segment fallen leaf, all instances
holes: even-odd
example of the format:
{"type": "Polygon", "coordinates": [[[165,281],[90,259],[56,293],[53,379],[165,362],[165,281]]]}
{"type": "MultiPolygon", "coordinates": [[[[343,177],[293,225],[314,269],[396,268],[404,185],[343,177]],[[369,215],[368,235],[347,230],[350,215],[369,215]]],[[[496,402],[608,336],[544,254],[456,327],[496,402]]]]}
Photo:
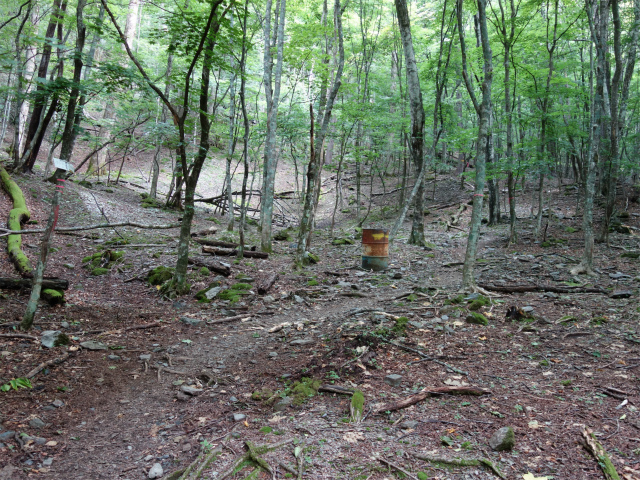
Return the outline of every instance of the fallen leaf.
{"type": "Polygon", "coordinates": [[[528,423],[529,428],[533,429],[537,429],[540,428],[541,425],[539,424],[537,420],[533,420],[528,423]]]}
{"type": "Polygon", "coordinates": [[[536,477],[532,474],[530,473],[528,473],[523,475],[523,479],[526,480],[549,480],[548,477],[544,476],[545,477],[536,477]]]}

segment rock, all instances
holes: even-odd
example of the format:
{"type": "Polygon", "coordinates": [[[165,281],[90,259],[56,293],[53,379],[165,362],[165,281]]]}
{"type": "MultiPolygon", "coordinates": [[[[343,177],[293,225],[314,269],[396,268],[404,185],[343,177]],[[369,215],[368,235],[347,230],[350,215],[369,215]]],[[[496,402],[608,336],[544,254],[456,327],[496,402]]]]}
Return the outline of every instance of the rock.
{"type": "Polygon", "coordinates": [[[0,441],[4,442],[10,440],[14,438],[16,432],[14,431],[9,430],[1,433],[0,434],[0,441]]]}
{"type": "Polygon", "coordinates": [[[62,328],[66,329],[69,328],[69,323],[65,321],[61,322],[61,328],[62,328]]]}
{"type": "Polygon", "coordinates": [[[502,427],[493,434],[489,441],[491,448],[496,451],[508,451],[512,450],[515,444],[515,438],[513,429],[510,427],[502,427]]]}
{"type": "Polygon", "coordinates": [[[203,392],[203,389],[191,386],[183,385],[180,387],[180,391],[184,393],[192,396],[196,396],[203,392]]]}
{"type": "Polygon", "coordinates": [[[146,462],[148,462],[154,458],[154,456],[150,454],[148,455],[144,458],[145,463],[146,462]]]}
{"type": "Polygon", "coordinates": [[[403,377],[401,375],[395,374],[391,374],[389,375],[388,375],[384,378],[384,382],[393,387],[396,387],[400,385],[402,381],[403,377]]]}
{"type": "Polygon", "coordinates": [[[530,306],[523,306],[521,310],[526,313],[529,313],[533,311],[534,309],[534,307],[530,306]]]}
{"type": "Polygon", "coordinates": [[[53,458],[51,457],[44,459],[42,463],[43,466],[51,466],[53,462],[53,458]]]}
{"type": "Polygon", "coordinates": [[[304,301],[305,300],[301,297],[297,295],[294,295],[294,300],[298,303],[303,303],[304,301]]]}
{"type": "Polygon", "coordinates": [[[624,274],[621,272],[617,272],[613,274],[609,274],[609,277],[612,279],[618,279],[627,278],[631,278],[631,276],[629,275],[624,274]]]}
{"type": "Polygon", "coordinates": [[[418,424],[419,422],[412,420],[406,420],[400,424],[400,428],[406,430],[410,429],[414,429],[418,424]]]}
{"type": "Polygon", "coordinates": [[[403,275],[399,272],[395,272],[392,276],[393,279],[402,279],[403,277],[403,275]]]}
{"type": "Polygon", "coordinates": [[[479,298],[480,296],[480,294],[476,292],[473,293],[463,299],[465,301],[470,302],[479,298]]]}
{"type": "Polygon", "coordinates": [[[151,357],[151,354],[141,354],[139,357],[140,360],[143,361],[150,361],[151,357]]]}
{"type": "Polygon", "coordinates": [[[306,345],[313,344],[315,340],[311,339],[298,339],[290,342],[290,345],[306,345]]]}
{"type": "Polygon", "coordinates": [[[149,471],[148,476],[149,479],[153,479],[160,478],[162,477],[164,473],[162,465],[159,463],[155,463],[151,468],[149,471]]]}
{"type": "Polygon", "coordinates": [[[278,355],[278,353],[276,352],[270,352],[269,355],[271,357],[277,357],[278,355]]]}
{"type": "Polygon", "coordinates": [[[88,350],[96,351],[99,350],[107,350],[108,346],[105,344],[101,342],[89,340],[89,341],[82,342],[81,341],[80,346],[88,350]]]}
{"type": "Polygon", "coordinates": [[[246,419],[246,415],[238,413],[232,415],[232,420],[235,422],[240,422],[246,419]]]}
{"type": "Polygon", "coordinates": [[[181,448],[182,452],[187,452],[191,450],[191,448],[192,448],[190,443],[184,443],[181,448]]]}
{"type": "Polygon", "coordinates": [[[46,425],[46,423],[44,421],[37,417],[36,417],[29,421],[29,425],[33,428],[40,429],[40,428],[44,428],[46,425]]]}
{"type": "Polygon", "coordinates": [[[633,291],[629,290],[615,290],[610,296],[610,298],[615,299],[619,299],[628,298],[634,295],[633,291]]]}
{"type": "Polygon", "coordinates": [[[70,270],[75,268],[75,265],[70,263],[66,263],[62,265],[64,266],[64,267],[68,269],[70,269],[70,270]]]}
{"type": "Polygon", "coordinates": [[[44,347],[51,348],[55,346],[56,342],[62,334],[62,332],[58,330],[47,330],[42,333],[41,339],[41,343],[44,347]]]}
{"type": "Polygon", "coordinates": [[[54,407],[59,408],[63,407],[66,404],[61,400],[57,399],[53,401],[52,404],[54,407]]]}
{"type": "Polygon", "coordinates": [[[229,399],[230,402],[233,403],[237,403],[238,401],[238,400],[235,396],[231,396],[229,399]]]}
{"type": "Polygon", "coordinates": [[[40,437],[32,437],[33,440],[36,445],[45,445],[47,442],[46,438],[40,437]]]}
{"type": "Polygon", "coordinates": [[[186,394],[181,391],[178,391],[176,394],[175,398],[179,401],[184,402],[188,401],[192,398],[191,396],[186,394]]]}
{"type": "Polygon", "coordinates": [[[120,356],[116,355],[109,355],[106,357],[110,360],[114,361],[118,361],[122,358],[120,356]]]}
{"type": "Polygon", "coordinates": [[[270,295],[267,295],[263,297],[263,302],[266,304],[274,303],[275,299],[274,297],[270,295]]]}
{"type": "Polygon", "coordinates": [[[277,401],[274,405],[274,411],[276,412],[280,412],[285,410],[292,404],[293,400],[291,397],[286,396],[277,401]]]}
{"type": "Polygon", "coordinates": [[[203,324],[205,322],[201,319],[197,319],[188,317],[180,317],[180,321],[186,325],[193,326],[199,326],[203,324]]]}

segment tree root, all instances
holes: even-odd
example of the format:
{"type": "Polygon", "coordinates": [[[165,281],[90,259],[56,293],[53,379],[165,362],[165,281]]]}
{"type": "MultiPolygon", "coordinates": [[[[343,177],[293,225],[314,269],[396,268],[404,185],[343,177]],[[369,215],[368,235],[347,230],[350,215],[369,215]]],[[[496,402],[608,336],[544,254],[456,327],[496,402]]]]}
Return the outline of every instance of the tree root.
{"type": "Polygon", "coordinates": [[[417,477],[411,474],[407,471],[401,467],[393,463],[382,458],[379,458],[379,461],[388,466],[397,470],[406,476],[414,480],[418,480],[417,477]]]}
{"type": "Polygon", "coordinates": [[[589,276],[593,276],[596,274],[595,273],[590,266],[584,264],[584,262],[581,262],[580,264],[570,270],[571,275],[574,275],[585,274],[589,276]]]}
{"type": "Polygon", "coordinates": [[[479,396],[492,393],[490,391],[474,387],[465,386],[459,387],[452,387],[425,388],[420,392],[405,399],[391,404],[384,405],[376,410],[376,413],[399,410],[408,407],[433,396],[445,394],[462,395],[472,395],[479,396]]]}
{"type": "MultiPolygon", "coordinates": [[[[248,451],[245,454],[235,459],[230,467],[221,474],[218,478],[218,480],[222,480],[236,473],[238,468],[244,463],[247,462],[254,464],[258,470],[263,469],[273,476],[274,472],[272,468],[260,455],[276,450],[292,442],[294,440],[292,439],[274,444],[268,444],[257,446],[248,441],[244,443],[248,451]]],[[[180,480],[189,478],[192,477],[181,477],[180,480]]],[[[247,478],[251,477],[252,473],[247,478]]]]}
{"type": "Polygon", "coordinates": [[[424,454],[411,453],[415,458],[432,463],[442,463],[457,466],[483,466],[492,471],[497,476],[502,479],[506,479],[506,476],[500,472],[496,466],[489,460],[484,458],[472,459],[449,458],[424,454]]]}
{"type": "Polygon", "coordinates": [[[597,440],[591,429],[585,426],[582,432],[584,446],[595,459],[603,472],[606,480],[621,480],[612,462],[607,453],[602,446],[597,440]]]}

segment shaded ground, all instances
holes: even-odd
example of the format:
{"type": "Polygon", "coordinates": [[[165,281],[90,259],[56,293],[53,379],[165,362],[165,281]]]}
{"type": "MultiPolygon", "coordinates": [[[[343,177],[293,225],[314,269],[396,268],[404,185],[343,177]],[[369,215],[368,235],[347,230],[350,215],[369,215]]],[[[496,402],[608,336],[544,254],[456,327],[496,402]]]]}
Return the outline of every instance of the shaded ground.
{"type": "MultiPolygon", "coordinates": [[[[269,260],[246,259],[232,266],[232,275],[221,282],[227,286],[281,272],[268,297],[251,293],[235,304],[222,301],[200,305],[192,296],[170,301],[138,278],[155,265],[174,265],[177,230],[117,230],[133,244],[160,245],[148,247],[111,247],[125,252],[124,261],[105,276],[93,277],[80,260],[119,236],[110,230],[56,236],[48,274],[70,279],[66,306],[40,308],[37,318],[38,329],[60,329],[71,337],[73,347],[86,340],[102,341],[110,349],[97,351],[78,348],[60,365],[47,368],[33,379],[34,389],[0,394],[0,478],[143,479],[155,462],[167,473],[186,467],[204,450],[222,451],[205,471],[204,478],[218,478],[244,451],[245,442],[263,443],[292,442],[263,457],[281,479],[290,474],[279,463],[297,469],[296,447],[300,447],[304,478],[389,479],[404,475],[380,458],[413,474],[435,479],[485,479],[497,477],[484,467],[458,467],[419,460],[413,454],[490,459],[509,478],[520,479],[526,472],[557,479],[603,478],[598,465],[579,443],[582,425],[591,426],[625,479],[640,478],[640,423],[637,409],[640,360],[637,301],[638,260],[619,255],[639,248],[636,235],[613,234],[610,242],[618,248],[596,247],[597,278],[574,278],[567,272],[580,256],[580,218],[574,216],[575,198],[555,191],[546,237],[557,239],[545,248],[531,242],[532,220],[520,221],[522,244],[504,249],[505,225],[483,229],[477,270],[479,282],[496,285],[549,284],[560,286],[600,286],[604,294],[538,292],[497,296],[479,310],[488,318],[488,326],[467,324],[469,301],[456,299],[466,238],[461,231],[445,231],[442,220],[467,198],[455,179],[431,204],[456,203],[425,216],[429,248],[407,246],[402,238],[391,247],[391,270],[377,274],[358,270],[359,245],[332,246],[322,230],[314,241],[322,262],[301,272],[292,271],[289,241],[279,242],[269,260]],[[365,419],[360,423],[349,423],[349,397],[330,393],[312,394],[304,403],[273,410],[282,396],[294,397],[293,386],[305,376],[326,384],[362,389],[365,397],[365,419]],[[390,413],[375,411],[426,388],[466,384],[491,391],[489,396],[438,396],[390,413]],[[511,452],[494,452],[486,442],[502,426],[513,426],[517,445],[511,452]],[[534,319],[505,320],[505,311],[510,306],[531,307],[534,319]],[[382,341],[380,337],[420,351],[437,360],[415,362],[423,357],[382,341]],[[203,390],[193,397],[178,394],[183,385],[203,390]],[[630,289],[631,298],[613,299],[609,292],[630,289]],[[389,373],[403,376],[398,387],[384,382],[389,373]],[[219,324],[207,322],[242,314],[241,320],[219,324]],[[391,316],[405,316],[410,320],[403,331],[391,316]],[[203,320],[198,326],[186,325],[180,318],[203,320]],[[151,327],[126,331],[129,326],[151,327]]],[[[141,208],[138,193],[122,186],[86,188],[71,184],[62,203],[63,225],[95,223],[103,213],[111,222],[134,217],[149,223],[172,223],[180,214],[141,208]]],[[[49,350],[34,342],[0,336],[0,383],[24,375],[41,362],[62,356],[67,346],[49,350]]],[[[36,177],[18,179],[35,220],[44,223],[48,188],[36,177]]],[[[29,292],[2,291],[0,317],[8,324],[21,317],[29,292]]],[[[194,293],[214,280],[194,269],[191,275],[194,293]]],[[[195,230],[217,225],[204,210],[197,215],[195,230]]],[[[0,255],[0,275],[14,276],[5,254],[0,255]]],[[[28,254],[36,258],[38,238],[25,238],[28,254]]],[[[629,225],[638,227],[638,205],[631,205],[629,225]]],[[[371,219],[376,224],[391,225],[393,213],[371,219]]],[[[245,464],[233,478],[244,478],[254,466],[245,464]]],[[[0,218],[6,218],[8,204],[3,196],[0,218]]],[[[463,213],[460,226],[465,229],[470,211],[463,213]]],[[[343,216],[344,235],[352,235],[343,216]]]]}

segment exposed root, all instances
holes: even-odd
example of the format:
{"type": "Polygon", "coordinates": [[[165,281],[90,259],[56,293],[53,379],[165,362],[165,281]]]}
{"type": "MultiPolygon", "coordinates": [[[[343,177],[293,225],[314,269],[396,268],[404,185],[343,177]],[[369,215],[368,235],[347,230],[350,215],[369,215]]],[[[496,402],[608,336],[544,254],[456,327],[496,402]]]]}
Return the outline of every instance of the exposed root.
{"type": "Polygon", "coordinates": [[[432,463],[441,463],[457,466],[483,466],[492,471],[497,476],[502,479],[506,479],[506,476],[500,472],[496,466],[489,460],[484,458],[472,459],[449,458],[424,454],[418,454],[414,453],[412,454],[415,458],[432,463]]]}
{"type": "Polygon", "coordinates": [[[593,276],[596,274],[595,273],[589,265],[587,265],[583,262],[580,263],[580,264],[570,270],[571,275],[574,275],[585,274],[589,276],[593,276]]]}

